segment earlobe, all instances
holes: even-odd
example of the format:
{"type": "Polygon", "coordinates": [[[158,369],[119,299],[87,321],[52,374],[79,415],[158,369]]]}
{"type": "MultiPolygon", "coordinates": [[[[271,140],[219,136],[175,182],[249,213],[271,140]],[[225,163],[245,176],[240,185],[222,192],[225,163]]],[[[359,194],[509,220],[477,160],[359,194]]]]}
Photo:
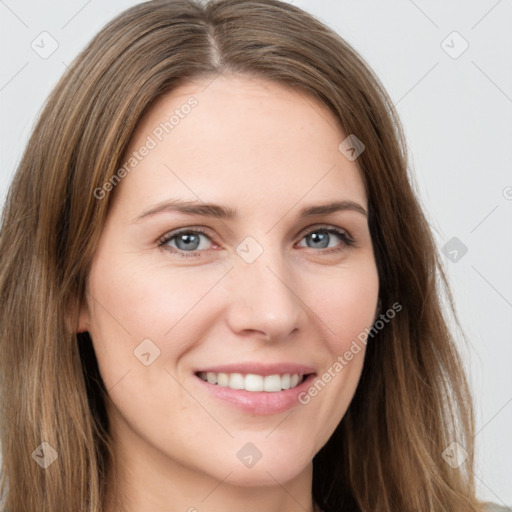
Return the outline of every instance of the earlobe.
{"type": "Polygon", "coordinates": [[[78,333],[87,332],[89,329],[89,313],[87,305],[85,301],[85,300],[81,303],[78,320],[78,325],[76,329],[77,334],[78,333]]]}

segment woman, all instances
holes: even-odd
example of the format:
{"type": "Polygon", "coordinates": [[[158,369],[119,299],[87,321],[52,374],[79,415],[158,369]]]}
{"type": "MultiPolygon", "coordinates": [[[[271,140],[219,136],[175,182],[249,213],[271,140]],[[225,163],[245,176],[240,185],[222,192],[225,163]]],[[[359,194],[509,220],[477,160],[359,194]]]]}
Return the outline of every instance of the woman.
{"type": "Polygon", "coordinates": [[[298,8],[275,0],[198,2],[157,0],[130,8],[106,26],[75,61],[51,95],[32,136],[9,191],[0,238],[0,255],[3,491],[6,511],[175,511],[180,510],[467,511],[490,510],[475,497],[473,477],[473,413],[465,375],[441,310],[438,283],[446,284],[429,228],[408,180],[404,139],[389,98],[361,58],[336,34],[298,8]]]}

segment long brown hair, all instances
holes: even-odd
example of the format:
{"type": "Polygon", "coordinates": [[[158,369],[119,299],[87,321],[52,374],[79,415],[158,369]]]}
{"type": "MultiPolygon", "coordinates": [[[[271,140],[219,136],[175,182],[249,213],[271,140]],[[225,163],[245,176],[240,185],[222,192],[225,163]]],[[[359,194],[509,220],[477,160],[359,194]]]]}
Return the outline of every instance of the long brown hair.
{"type": "Polygon", "coordinates": [[[111,440],[105,406],[106,396],[88,333],[75,333],[79,306],[84,299],[87,271],[108,212],[112,192],[99,200],[96,193],[119,169],[132,134],[149,106],[159,97],[191,78],[214,78],[221,73],[235,73],[280,82],[321,100],[334,114],[344,135],[355,134],[366,147],[357,160],[368,196],[370,230],[379,274],[382,311],[398,301],[404,310],[368,342],[362,375],[351,405],[331,438],[314,458],[313,497],[326,512],[343,511],[387,512],[478,511],[473,478],[473,411],[468,386],[439,295],[443,292],[454,314],[451,296],[433,239],[411,183],[403,134],[391,101],[373,72],[340,36],[297,7],[275,0],[221,0],[203,4],[189,0],[155,0],[130,8],[107,25],[78,56],[52,92],[32,134],[10,188],[3,214],[0,241],[0,347],[2,474],[1,488],[7,512],[101,511],[106,495],[105,480],[112,468],[111,440]],[[455,441],[469,454],[463,464],[453,469],[442,454],[455,441]],[[46,470],[35,461],[45,460],[46,470]]]}

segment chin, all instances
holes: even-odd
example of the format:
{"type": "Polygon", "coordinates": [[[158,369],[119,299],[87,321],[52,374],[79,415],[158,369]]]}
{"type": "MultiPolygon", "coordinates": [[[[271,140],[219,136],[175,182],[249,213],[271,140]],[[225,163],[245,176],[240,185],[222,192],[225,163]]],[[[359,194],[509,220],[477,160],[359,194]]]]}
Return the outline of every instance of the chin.
{"type": "Polygon", "coordinates": [[[268,460],[265,465],[261,459],[256,465],[251,468],[244,467],[241,465],[235,468],[226,481],[233,485],[248,487],[255,487],[274,486],[278,483],[282,485],[292,480],[305,471],[309,470],[310,460],[305,464],[298,464],[290,457],[289,459],[279,460],[268,460]]]}
{"type": "Polygon", "coordinates": [[[257,441],[253,444],[236,442],[237,448],[233,451],[229,449],[230,455],[220,463],[219,459],[211,460],[209,473],[221,481],[229,474],[227,480],[230,484],[249,487],[266,486],[275,486],[277,482],[283,484],[295,478],[303,472],[312,470],[312,460],[314,453],[305,452],[305,443],[300,447],[292,443],[285,447],[282,443],[278,444],[267,439],[266,441],[257,441]],[[304,452],[299,452],[300,448],[304,452]]]}

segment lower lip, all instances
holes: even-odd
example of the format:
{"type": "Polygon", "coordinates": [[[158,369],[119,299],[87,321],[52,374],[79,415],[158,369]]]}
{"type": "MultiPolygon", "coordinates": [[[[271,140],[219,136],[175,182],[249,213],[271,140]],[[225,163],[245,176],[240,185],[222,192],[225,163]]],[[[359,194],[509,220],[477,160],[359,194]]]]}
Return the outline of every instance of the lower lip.
{"type": "Polygon", "coordinates": [[[196,379],[204,386],[206,390],[216,398],[228,403],[247,413],[259,415],[268,415],[282,412],[300,404],[298,397],[303,392],[307,390],[310,386],[315,377],[315,374],[310,374],[298,385],[293,388],[276,392],[252,392],[244,390],[237,390],[209,383],[196,375],[196,379]]]}

